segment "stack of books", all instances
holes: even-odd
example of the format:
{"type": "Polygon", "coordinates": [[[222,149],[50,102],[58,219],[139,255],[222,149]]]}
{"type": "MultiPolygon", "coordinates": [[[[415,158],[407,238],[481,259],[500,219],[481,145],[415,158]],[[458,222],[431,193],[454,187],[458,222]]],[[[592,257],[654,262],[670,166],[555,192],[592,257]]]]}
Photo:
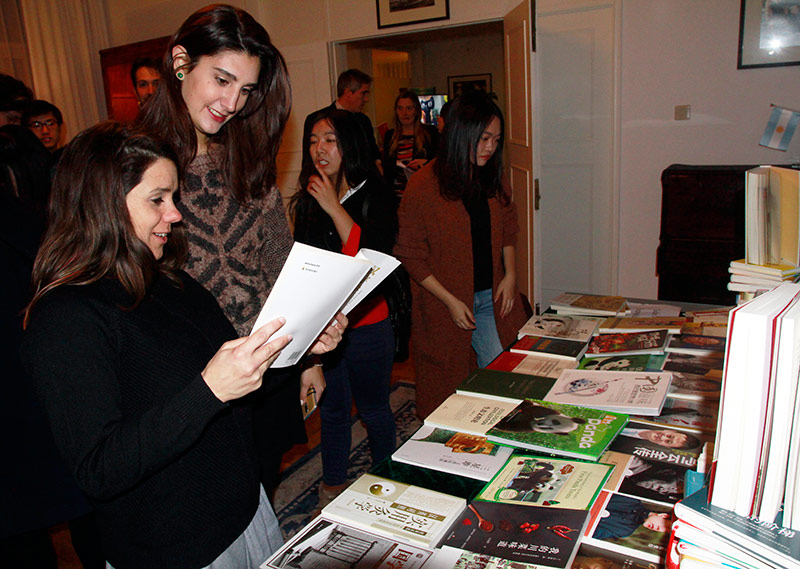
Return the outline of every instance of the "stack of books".
{"type": "Polygon", "coordinates": [[[782,525],[800,531],[800,432],[800,400],[797,396],[800,371],[800,285],[787,283],[731,310],[715,451],[714,473],[710,486],[711,503],[717,507],[732,511],[741,516],[754,516],[772,524],[783,507],[782,525]]]}
{"type": "Polygon", "coordinates": [[[731,275],[728,289],[734,292],[759,294],[772,289],[784,282],[797,282],[800,278],[800,267],[786,264],[760,264],[747,263],[745,259],[731,261],[729,269],[731,275]]]}

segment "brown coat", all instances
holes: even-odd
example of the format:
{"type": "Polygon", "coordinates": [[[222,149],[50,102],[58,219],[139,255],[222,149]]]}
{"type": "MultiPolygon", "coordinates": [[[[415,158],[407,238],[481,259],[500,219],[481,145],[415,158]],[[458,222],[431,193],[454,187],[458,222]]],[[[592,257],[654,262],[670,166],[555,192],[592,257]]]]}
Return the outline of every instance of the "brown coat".
{"type": "MultiPolygon", "coordinates": [[[[476,358],[471,346],[471,331],[459,329],[453,321],[445,305],[418,284],[431,274],[449,291],[472,309],[474,299],[472,246],[469,215],[461,201],[448,201],[441,197],[431,162],[409,180],[399,208],[399,234],[394,253],[402,261],[412,278],[412,346],[416,377],[417,413],[424,418],[437,407],[476,366],[476,358]]],[[[496,199],[490,199],[493,273],[493,291],[497,288],[504,273],[502,254],[503,247],[516,244],[518,226],[515,204],[504,206],[496,199]]],[[[501,343],[508,347],[526,318],[518,298],[510,314],[504,318],[496,317],[501,343]]]]}

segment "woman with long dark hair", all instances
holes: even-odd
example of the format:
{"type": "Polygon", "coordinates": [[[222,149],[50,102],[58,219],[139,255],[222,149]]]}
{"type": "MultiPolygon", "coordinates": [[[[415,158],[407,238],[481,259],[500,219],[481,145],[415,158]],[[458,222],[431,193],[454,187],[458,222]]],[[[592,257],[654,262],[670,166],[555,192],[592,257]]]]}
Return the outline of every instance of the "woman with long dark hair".
{"type": "MultiPolygon", "coordinates": [[[[386,189],[369,151],[368,140],[351,112],[333,109],[321,114],[316,120],[304,145],[303,164],[296,193],[293,199],[294,237],[298,242],[353,256],[363,247],[390,254],[395,241],[397,224],[393,196],[386,189]]],[[[353,399],[367,428],[373,461],[378,462],[391,454],[395,446],[395,422],[389,403],[389,392],[395,342],[387,305],[381,293],[372,293],[349,314],[351,324],[338,350],[323,357],[326,391],[320,402],[323,481],[320,491],[320,507],[324,505],[346,486],[351,437],[351,412],[353,399]]]]}
{"type": "Polygon", "coordinates": [[[172,148],[152,136],[131,132],[117,123],[103,123],[79,134],[62,155],[51,196],[49,226],[33,268],[34,297],[27,309],[22,356],[46,411],[57,446],[71,473],[94,506],[106,559],[114,568],[255,567],[282,543],[279,525],[260,482],[248,394],[259,388],[263,374],[291,338],[280,335],[281,319],[276,319],[247,337],[239,338],[211,294],[180,269],[187,248],[174,198],[179,182],[172,148]]]}
{"type": "Polygon", "coordinates": [[[412,345],[417,385],[417,412],[424,418],[446,398],[474,365],[484,367],[508,345],[525,319],[521,304],[516,298],[515,248],[518,229],[515,207],[503,178],[502,160],[504,125],[502,113],[492,100],[479,93],[467,93],[451,103],[438,156],[410,179],[400,204],[398,242],[394,251],[412,277],[412,345]]]}
{"type": "MultiPolygon", "coordinates": [[[[142,111],[140,122],[147,131],[156,133],[172,145],[186,174],[178,205],[188,237],[189,251],[187,271],[212,293],[240,335],[249,333],[291,249],[292,240],[276,179],[275,159],[291,105],[291,92],[285,62],[264,28],[247,12],[227,5],[211,5],[192,14],[170,40],[159,88],[142,111]]],[[[300,404],[311,385],[321,395],[325,383],[320,369],[307,365],[299,382],[300,369],[271,370],[256,398],[256,430],[263,466],[262,481],[270,494],[277,483],[282,452],[306,440],[300,404]]]]}
{"type": "Polygon", "coordinates": [[[400,199],[405,188],[408,177],[436,156],[439,142],[439,132],[434,126],[420,123],[422,111],[418,96],[411,90],[404,90],[395,98],[394,128],[386,132],[383,143],[382,167],[387,184],[392,188],[400,199]]]}

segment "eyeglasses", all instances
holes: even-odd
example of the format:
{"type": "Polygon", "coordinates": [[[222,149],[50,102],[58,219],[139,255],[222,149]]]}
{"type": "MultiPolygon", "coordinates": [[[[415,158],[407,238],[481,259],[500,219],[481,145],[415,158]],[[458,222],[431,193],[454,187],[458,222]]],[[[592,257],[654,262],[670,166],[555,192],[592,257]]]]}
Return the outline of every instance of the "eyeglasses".
{"type": "Polygon", "coordinates": [[[51,129],[59,124],[56,120],[50,119],[44,122],[36,121],[30,122],[27,126],[30,128],[37,130],[41,130],[45,126],[51,129]]]}

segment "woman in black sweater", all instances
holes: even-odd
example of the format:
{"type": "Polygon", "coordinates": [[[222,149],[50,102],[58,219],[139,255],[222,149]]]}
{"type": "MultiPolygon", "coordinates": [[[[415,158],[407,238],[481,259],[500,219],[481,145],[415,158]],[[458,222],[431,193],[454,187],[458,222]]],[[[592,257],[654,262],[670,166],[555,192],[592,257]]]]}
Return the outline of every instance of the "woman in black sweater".
{"type": "MultiPolygon", "coordinates": [[[[79,134],[63,153],[51,196],[50,225],[33,267],[35,295],[27,310],[22,356],[44,406],[58,447],[76,481],[94,504],[107,560],[115,569],[223,566],[256,566],[282,543],[276,517],[259,482],[247,394],[260,387],[262,375],[290,339],[277,333],[282,324],[279,318],[256,331],[248,338],[239,338],[211,295],[179,268],[187,246],[173,198],[179,182],[173,152],[152,136],[131,133],[117,123],[104,123],[79,134]]],[[[341,330],[327,329],[326,348],[334,346],[341,330]]]]}

